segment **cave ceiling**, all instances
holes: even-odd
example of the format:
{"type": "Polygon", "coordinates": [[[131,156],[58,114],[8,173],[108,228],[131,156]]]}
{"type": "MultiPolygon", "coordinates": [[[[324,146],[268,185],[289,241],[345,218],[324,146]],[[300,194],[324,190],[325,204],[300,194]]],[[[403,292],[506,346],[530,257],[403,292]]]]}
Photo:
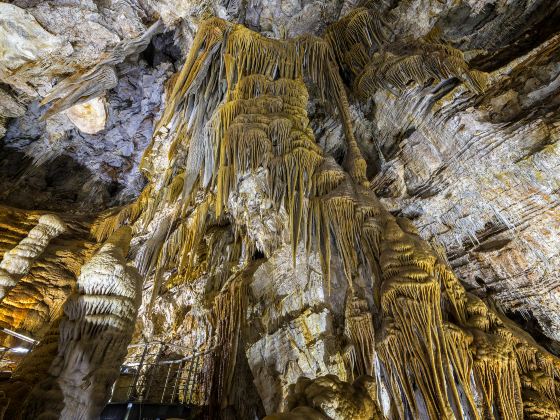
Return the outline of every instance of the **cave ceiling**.
{"type": "Polygon", "coordinates": [[[560,0],[256,0],[248,1],[117,0],[18,0],[0,2],[0,326],[40,343],[21,361],[14,356],[12,377],[0,382],[0,418],[13,418],[98,418],[109,397],[130,343],[160,342],[210,354],[196,369],[205,390],[196,394],[210,418],[331,419],[403,418],[560,419],[560,197],[560,0]]]}

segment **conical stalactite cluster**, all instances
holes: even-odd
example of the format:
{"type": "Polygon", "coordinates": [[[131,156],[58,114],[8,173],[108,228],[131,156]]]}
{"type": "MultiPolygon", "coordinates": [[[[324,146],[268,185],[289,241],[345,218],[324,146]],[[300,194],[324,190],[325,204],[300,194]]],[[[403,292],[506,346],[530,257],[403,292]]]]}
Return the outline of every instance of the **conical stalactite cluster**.
{"type": "Polygon", "coordinates": [[[377,90],[383,88],[391,90],[403,91],[410,86],[411,82],[421,86],[433,81],[439,81],[447,79],[456,78],[465,84],[470,91],[480,93],[485,89],[487,81],[487,75],[479,71],[469,69],[463,56],[462,52],[444,44],[411,40],[392,44],[388,50],[376,54],[358,76],[354,85],[354,90],[364,97],[369,97],[377,90]]]}
{"type": "MultiPolygon", "coordinates": [[[[166,110],[155,138],[170,137],[169,166],[163,179],[156,179],[152,171],[154,150],[147,150],[145,168],[154,178],[137,203],[97,225],[103,237],[122,224],[133,223],[135,231],[142,233],[150,226],[157,231],[146,242],[138,260],[144,272],[155,277],[153,293],[156,297],[164,274],[172,276],[174,282],[194,280],[210,268],[199,257],[210,258],[205,237],[210,229],[230,223],[235,234],[236,251],[227,255],[231,264],[230,280],[214,302],[214,323],[225,360],[218,361],[214,383],[220,399],[227,396],[239,330],[243,320],[246,289],[235,282],[247,269],[255,244],[231,215],[231,199],[241,179],[264,170],[268,180],[268,197],[279,210],[286,210],[294,259],[297,243],[304,242],[308,252],[318,251],[327,280],[334,251],[340,256],[348,288],[345,335],[354,349],[350,351],[348,368],[377,377],[390,391],[388,406],[377,396],[387,415],[400,418],[427,416],[434,418],[515,418],[559,415],[557,382],[559,361],[521,333],[511,323],[466,292],[443,260],[418,234],[408,220],[391,216],[381,205],[365,181],[365,164],[353,136],[346,94],[336,64],[337,58],[342,66],[355,62],[343,54],[349,44],[378,29],[369,23],[374,14],[362,12],[349,20],[352,27],[336,47],[321,39],[307,37],[283,41],[267,39],[241,26],[214,19],[202,23],[184,68],[175,81],[166,110]],[[308,89],[305,81],[316,84],[320,96],[335,103],[345,127],[347,151],[342,168],[316,144],[307,116],[308,89]],[[375,319],[353,279],[365,272],[372,278],[375,319]],[[155,214],[164,214],[156,224],[153,219],[155,214]],[[546,406],[538,406],[537,399],[546,400],[546,406]]],[[[434,46],[436,65],[425,59],[426,69],[405,62],[402,69],[381,77],[393,87],[402,88],[411,80],[420,83],[458,75],[440,63],[456,55],[450,48],[434,46]]],[[[476,91],[483,87],[481,80],[471,74],[463,80],[476,91]]],[[[373,38],[366,45],[369,55],[374,44],[373,38]]]]}
{"type": "MultiPolygon", "coordinates": [[[[400,395],[399,388],[404,389],[401,399],[409,402],[414,417],[418,415],[413,386],[413,382],[420,389],[429,413],[433,417],[451,417],[452,411],[444,391],[445,385],[442,357],[444,350],[440,341],[441,313],[439,309],[440,299],[440,290],[436,280],[428,273],[428,268],[435,258],[421,248],[415,246],[405,239],[406,235],[395,220],[391,220],[385,228],[381,239],[380,254],[380,263],[383,276],[381,302],[384,324],[382,332],[384,336],[380,348],[380,354],[390,377],[393,395],[400,395]],[[415,381],[401,381],[408,374],[407,370],[411,371],[415,381]]],[[[395,401],[402,417],[405,413],[398,398],[395,401]]]]}
{"type": "Polygon", "coordinates": [[[359,97],[368,98],[378,89],[385,88],[396,93],[405,90],[413,83],[422,85],[456,77],[473,92],[483,92],[487,83],[487,75],[483,72],[469,68],[461,51],[441,41],[437,28],[421,39],[404,39],[392,42],[392,26],[395,20],[390,13],[384,14],[367,7],[359,7],[328,28],[325,36],[336,55],[338,63],[344,71],[348,72],[353,80],[353,90],[359,97]]]}
{"type": "Polygon", "coordinates": [[[392,19],[391,15],[384,16],[377,11],[367,7],[359,7],[351,11],[337,22],[329,26],[326,31],[325,38],[331,46],[336,57],[337,63],[345,70],[350,72],[354,77],[359,75],[367,65],[373,53],[390,40],[392,19]]]}
{"type": "Polygon", "coordinates": [[[233,276],[214,299],[212,310],[212,318],[213,328],[215,332],[213,345],[216,349],[214,356],[214,366],[211,370],[213,374],[213,391],[216,394],[211,397],[220,403],[223,408],[232,403],[230,396],[238,349],[240,331],[244,326],[247,308],[248,290],[248,277],[246,272],[242,272],[237,276],[233,276]]]}
{"type": "Polygon", "coordinates": [[[389,223],[381,243],[380,263],[384,278],[382,288],[383,343],[377,347],[392,380],[393,392],[398,395],[402,389],[402,400],[407,402],[409,408],[401,406],[399,410],[409,410],[417,414],[417,399],[411,384],[418,386],[431,417],[446,416],[485,418],[531,418],[532,400],[523,398],[523,394],[530,395],[534,390],[534,384],[521,385],[523,378],[539,376],[541,382],[550,385],[539,389],[540,397],[547,401],[550,415],[555,416],[560,408],[554,384],[558,377],[558,360],[520,332],[512,323],[491,310],[479,299],[465,292],[452,272],[419,237],[409,222],[400,219],[389,223]],[[441,306],[442,301],[447,302],[452,311],[446,316],[441,306]],[[413,381],[402,381],[403,375],[414,375],[413,381]],[[462,404],[460,395],[466,396],[467,404],[462,404]],[[481,391],[482,399],[477,401],[477,390],[481,391]],[[527,363],[526,358],[530,358],[533,363],[527,363]]]}
{"type": "Polygon", "coordinates": [[[24,414],[29,418],[49,418],[86,419],[98,417],[109,398],[111,386],[118,376],[120,366],[127,352],[127,346],[132,337],[135,321],[140,303],[140,285],[141,279],[135,268],[127,265],[125,259],[132,233],[128,226],[115,231],[89,262],[83,266],[78,281],[78,292],[69,298],[64,307],[65,316],[60,323],[60,336],[57,356],[53,361],[49,370],[50,377],[44,380],[35,387],[24,414]]]}
{"type": "Polygon", "coordinates": [[[349,298],[346,304],[345,323],[345,333],[352,344],[352,346],[347,355],[349,362],[351,373],[357,372],[357,376],[364,375],[373,375],[376,352],[375,347],[375,336],[372,315],[367,302],[365,299],[360,299],[354,296],[349,298]]]}
{"type": "MultiPolygon", "coordinates": [[[[230,189],[240,175],[263,166],[270,171],[270,197],[273,202],[285,202],[289,215],[294,247],[303,235],[305,196],[310,195],[314,170],[325,162],[325,158],[314,142],[305,111],[308,99],[303,77],[307,75],[328,96],[337,104],[344,121],[349,126],[346,95],[326,44],[322,39],[306,38],[284,42],[274,41],[256,35],[240,25],[232,25],[213,18],[202,25],[186,63],[173,88],[169,106],[159,126],[171,126],[174,137],[170,152],[172,166],[178,150],[188,147],[189,152],[185,169],[171,169],[164,180],[165,187],[151,197],[145,191],[138,201],[117,214],[100,222],[96,229],[97,236],[102,238],[126,221],[130,223],[137,219],[136,208],[147,208],[139,222],[146,227],[156,207],[175,203],[178,191],[183,187],[182,206],[176,207],[159,229],[160,233],[142,252],[140,265],[145,273],[156,267],[156,272],[170,262],[170,256],[192,254],[197,244],[186,240],[187,236],[198,241],[204,232],[195,229],[206,226],[206,198],[202,204],[190,200],[194,184],[215,187],[215,203],[211,217],[219,221],[226,206],[230,189]],[[256,50],[263,51],[264,60],[249,60],[256,50]],[[222,94],[215,86],[227,82],[228,90],[222,94]],[[227,44],[220,47],[225,32],[228,36],[227,44]],[[182,219],[186,216],[194,219],[186,225],[182,219]],[[215,54],[223,50],[223,61],[215,54]],[[248,52],[239,55],[239,49],[248,52]],[[212,104],[218,108],[214,113],[212,104]],[[182,251],[176,248],[180,243],[182,251]]],[[[365,163],[360,155],[351,129],[347,129],[349,148],[347,166],[356,179],[364,181],[365,163]]],[[[317,183],[319,190],[345,177],[344,172],[324,170],[317,183]]],[[[186,261],[181,257],[180,269],[186,261]]],[[[326,210],[335,211],[334,204],[326,210]]],[[[244,253],[251,248],[247,243],[244,253]]]]}

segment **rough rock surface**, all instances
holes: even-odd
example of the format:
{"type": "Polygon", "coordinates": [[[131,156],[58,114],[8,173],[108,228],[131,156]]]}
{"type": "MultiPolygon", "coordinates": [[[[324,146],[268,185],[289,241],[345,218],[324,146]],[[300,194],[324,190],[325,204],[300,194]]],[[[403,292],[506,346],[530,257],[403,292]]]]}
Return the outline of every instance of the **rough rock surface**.
{"type": "Polygon", "coordinates": [[[267,420],[275,420],[301,418],[306,419],[322,419],[326,418],[337,419],[381,419],[383,416],[376,404],[377,395],[375,379],[367,376],[359,377],[352,385],[341,381],[336,375],[327,375],[311,380],[302,376],[292,387],[292,392],[289,397],[290,410],[282,414],[274,414],[266,417],[267,420]]]}
{"type": "MultiPolygon", "coordinates": [[[[0,4],[0,202],[32,212],[2,211],[2,252],[15,247],[45,211],[71,212],[96,216],[109,207],[130,204],[121,212],[102,213],[93,228],[99,242],[111,228],[130,223],[134,232],[129,256],[145,279],[134,342],[158,340],[213,352],[207,367],[218,387],[213,388],[223,417],[253,418],[288,410],[277,418],[354,418],[414,413],[412,408],[395,406],[391,399],[398,374],[388,372],[380,359],[398,356],[411,368],[405,376],[417,378],[413,389],[399,389],[418,402],[417,417],[435,417],[432,404],[442,416],[488,410],[477,391],[500,402],[495,408],[503,418],[515,418],[521,409],[503,401],[523,401],[525,418],[554,418],[558,391],[542,372],[545,350],[560,354],[560,220],[559,216],[560,62],[560,2],[543,0],[450,0],[320,1],[270,0],[202,2],[136,0],[43,2],[20,0],[0,4]],[[301,244],[292,255],[291,210],[272,201],[265,169],[243,174],[225,198],[226,216],[216,217],[207,187],[193,192],[192,206],[180,207],[188,175],[182,172],[198,155],[193,144],[172,143],[175,135],[204,106],[203,121],[214,110],[213,95],[227,86],[217,85],[173,123],[156,125],[166,106],[172,110],[173,86],[203,17],[213,14],[278,40],[305,34],[323,35],[326,27],[362,4],[371,7],[388,21],[386,51],[372,53],[378,67],[401,51],[413,52],[418,39],[428,45],[435,39],[454,47],[472,70],[488,73],[488,87],[479,91],[464,83],[469,72],[447,72],[445,77],[394,79],[394,85],[377,85],[370,96],[360,86],[361,61],[341,63],[341,74],[349,99],[349,114],[373,190],[393,215],[409,218],[434,251],[426,251],[403,218],[389,225],[386,244],[401,234],[410,239],[419,255],[434,255],[448,262],[466,290],[464,319],[411,321],[418,313],[398,311],[410,304],[410,296],[399,296],[402,306],[379,302],[382,290],[374,285],[382,275],[361,265],[353,275],[356,296],[350,298],[342,253],[333,250],[329,279],[317,249],[310,252],[301,244]],[[116,67],[118,84],[106,92],[106,115],[91,128],[62,113],[41,121],[47,109],[38,103],[68,76],[92,67],[121,42],[138,37],[160,18],[165,32],[154,37],[146,50],[116,67]],[[441,321],[446,339],[469,344],[473,352],[458,355],[478,379],[494,365],[496,384],[477,379],[476,401],[467,401],[471,377],[461,384],[453,403],[422,400],[424,383],[441,384],[438,374],[408,362],[424,355],[408,338],[417,358],[406,359],[406,346],[399,347],[398,316],[428,330],[441,321]],[[376,350],[365,356],[370,331],[365,328],[361,343],[352,335],[350,319],[374,323],[376,350]],[[515,367],[510,346],[514,336],[537,353],[515,367]],[[373,375],[377,386],[373,392],[366,381],[352,383],[358,370],[373,375]],[[534,336],[536,343],[503,319],[504,313],[534,336]],[[507,381],[517,384],[499,398],[491,396],[507,381]],[[397,356],[382,349],[400,349],[397,356]]],[[[59,314],[93,245],[85,230],[92,218],[65,215],[72,229],[53,240],[0,305],[0,324],[42,338],[59,314]]],[[[350,153],[344,141],[345,129],[331,103],[319,100],[320,85],[309,88],[307,116],[319,149],[344,166],[350,153]]],[[[222,51],[213,49],[201,68],[208,69],[222,51]]],[[[383,251],[387,260],[404,246],[397,243],[383,251]]],[[[33,378],[24,364],[21,384],[33,378]]],[[[197,78],[194,89],[211,82],[197,78]]],[[[456,378],[463,373],[454,365],[456,378]]]]}
{"type": "Polygon", "coordinates": [[[78,129],[78,130],[87,134],[96,134],[105,128],[106,118],[107,118],[104,99],[94,98],[82,104],[77,104],[66,110],[66,115],[78,129]]]}
{"type": "Polygon", "coordinates": [[[60,336],[58,353],[49,370],[49,375],[35,386],[26,404],[24,417],[31,418],[89,419],[99,417],[109,397],[112,385],[118,376],[120,367],[124,360],[133,332],[140,300],[141,278],[135,268],[127,264],[125,257],[127,253],[131,237],[130,227],[123,227],[112,235],[89,261],[83,265],[77,282],[79,290],[67,300],[64,309],[64,316],[59,326],[60,336]]]}

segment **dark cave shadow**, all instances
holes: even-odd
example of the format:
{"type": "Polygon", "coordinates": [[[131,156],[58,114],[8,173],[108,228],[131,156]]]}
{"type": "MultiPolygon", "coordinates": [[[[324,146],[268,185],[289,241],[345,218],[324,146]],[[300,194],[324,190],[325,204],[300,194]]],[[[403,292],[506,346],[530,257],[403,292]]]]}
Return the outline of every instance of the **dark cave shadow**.
{"type": "Polygon", "coordinates": [[[108,183],[98,179],[96,175],[91,170],[68,155],[60,155],[36,167],[33,164],[33,160],[23,152],[0,144],[0,204],[28,210],[74,211],[83,212],[100,211],[110,206],[123,187],[116,182],[108,183]]]}

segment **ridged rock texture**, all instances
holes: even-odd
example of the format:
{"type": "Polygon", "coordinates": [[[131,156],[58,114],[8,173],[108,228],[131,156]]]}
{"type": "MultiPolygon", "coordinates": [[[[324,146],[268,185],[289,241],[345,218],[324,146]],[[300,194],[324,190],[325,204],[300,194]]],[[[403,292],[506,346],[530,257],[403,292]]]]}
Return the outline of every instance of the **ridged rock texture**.
{"type": "Polygon", "coordinates": [[[2,261],[0,263],[0,299],[4,298],[9,291],[16,285],[19,278],[28,273],[35,259],[41,255],[51,240],[64,232],[66,228],[63,221],[57,216],[53,215],[44,215],[39,218],[38,223],[18,245],[4,254],[2,261]]]}
{"type": "Polygon", "coordinates": [[[209,418],[325,419],[440,418],[499,419],[560,419],[559,217],[558,213],[560,113],[560,2],[543,0],[429,0],[200,2],[135,0],[46,3],[22,0],[0,7],[0,114],[0,176],[1,282],[5,295],[0,304],[0,325],[42,340],[0,387],[5,418],[96,418],[108,400],[129,342],[160,341],[205,354],[190,399],[209,418]]]}
{"type": "MultiPolygon", "coordinates": [[[[27,355],[16,367],[11,376],[10,381],[0,383],[0,388],[7,397],[5,418],[20,418],[22,405],[33,386],[47,375],[50,364],[57,352],[58,345],[58,326],[62,312],[62,306],[74,288],[81,266],[90,255],[94,246],[88,233],[88,218],[66,214],[61,214],[55,218],[56,226],[65,225],[65,229],[46,243],[41,255],[34,259],[25,259],[30,269],[7,294],[0,303],[0,326],[20,333],[40,341],[31,354],[27,355]]],[[[41,212],[30,212],[1,206],[1,232],[0,252],[9,260],[8,254],[23,242],[34,236],[31,232],[40,226],[40,220],[52,221],[52,215],[41,212]]],[[[7,335],[2,335],[2,345],[8,347],[14,346],[13,338],[7,335]]]]}
{"type": "Polygon", "coordinates": [[[0,230],[1,234],[0,249],[3,263],[15,260],[22,263],[17,266],[25,269],[27,273],[11,274],[9,278],[18,280],[16,284],[8,290],[0,303],[0,326],[21,332],[35,338],[39,338],[49,329],[49,325],[61,315],[64,302],[74,287],[81,266],[90,255],[95,245],[90,236],[88,230],[90,224],[87,217],[64,214],[56,216],[42,212],[27,211],[1,206],[0,211],[0,230]],[[28,250],[36,256],[30,259],[28,250]],[[24,256],[20,255],[22,250],[26,250],[24,256]],[[59,229],[65,224],[64,232],[59,229]],[[49,222],[42,225],[41,220],[49,222]]]}
{"type": "Polygon", "coordinates": [[[98,418],[110,395],[110,390],[118,375],[127,352],[127,346],[131,341],[140,300],[141,279],[136,269],[126,263],[125,257],[127,253],[131,237],[131,229],[124,227],[114,233],[82,268],[77,283],[77,291],[67,301],[64,306],[64,314],[59,327],[58,353],[50,367],[47,379],[41,381],[32,391],[27,401],[23,418],[51,419],[89,419],[98,418]]]}

